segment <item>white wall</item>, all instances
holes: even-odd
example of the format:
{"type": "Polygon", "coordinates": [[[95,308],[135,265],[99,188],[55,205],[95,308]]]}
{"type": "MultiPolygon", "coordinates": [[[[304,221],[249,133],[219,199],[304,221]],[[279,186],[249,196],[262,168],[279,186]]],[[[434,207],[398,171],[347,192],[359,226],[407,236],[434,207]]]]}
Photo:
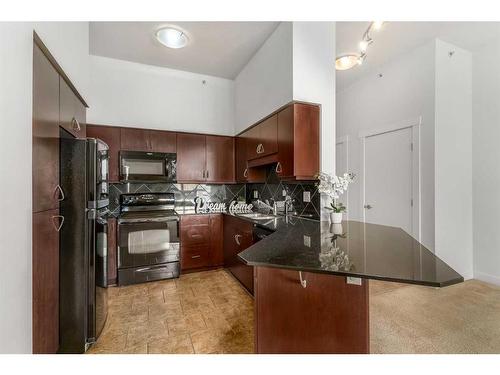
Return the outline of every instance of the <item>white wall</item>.
{"type": "Polygon", "coordinates": [[[337,137],[349,136],[349,153],[348,158],[349,170],[359,176],[349,188],[348,205],[347,203],[349,218],[355,220],[362,220],[361,184],[359,178],[361,171],[361,145],[359,132],[370,130],[377,130],[386,126],[422,116],[422,123],[420,131],[421,143],[421,240],[424,245],[432,250],[434,249],[434,68],[435,42],[433,41],[372,70],[344,90],[337,92],[337,137]]]}
{"type": "Polygon", "coordinates": [[[500,285],[500,149],[499,145],[500,131],[500,38],[483,46],[473,53],[473,130],[472,134],[473,190],[473,216],[474,274],[475,278],[500,285]]]}
{"type": "Polygon", "coordinates": [[[89,123],[180,131],[234,135],[234,84],[232,80],[119,60],[90,55],[90,92],[87,119],[89,123]]]}
{"type": "Polygon", "coordinates": [[[0,173],[2,180],[0,187],[0,195],[5,198],[0,201],[0,211],[7,214],[0,217],[0,307],[0,353],[31,353],[31,219],[32,215],[31,188],[31,155],[32,97],[32,70],[33,28],[37,32],[85,98],[87,93],[88,81],[88,23],[10,23],[0,22],[0,119],[0,147],[2,154],[0,161],[0,173]]]}
{"type": "Polygon", "coordinates": [[[436,44],[435,92],[435,253],[466,279],[473,278],[472,211],[472,53],[437,39],[436,44]],[[453,53],[450,58],[449,52],[453,53]]]}
{"type": "Polygon", "coordinates": [[[292,23],[283,21],[242,70],[235,79],[235,132],[238,133],[292,100],[293,94],[292,36],[293,32],[292,23]]]}

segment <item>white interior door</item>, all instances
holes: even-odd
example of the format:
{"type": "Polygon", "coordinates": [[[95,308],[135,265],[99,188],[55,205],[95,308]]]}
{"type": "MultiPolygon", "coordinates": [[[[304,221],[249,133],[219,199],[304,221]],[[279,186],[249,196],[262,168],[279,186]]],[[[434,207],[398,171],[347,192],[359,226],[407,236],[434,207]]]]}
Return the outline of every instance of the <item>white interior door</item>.
{"type": "Polygon", "coordinates": [[[347,146],[345,141],[341,141],[336,143],[336,176],[340,176],[347,172],[347,146]]]}
{"type": "Polygon", "coordinates": [[[412,128],[406,128],[372,136],[365,137],[364,178],[364,215],[365,222],[400,227],[412,235],[412,128]]]}

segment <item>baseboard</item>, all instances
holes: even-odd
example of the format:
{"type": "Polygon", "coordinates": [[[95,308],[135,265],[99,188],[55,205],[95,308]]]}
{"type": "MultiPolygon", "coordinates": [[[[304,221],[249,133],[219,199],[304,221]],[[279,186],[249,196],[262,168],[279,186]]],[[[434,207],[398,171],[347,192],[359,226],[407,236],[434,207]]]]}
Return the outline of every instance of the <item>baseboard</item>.
{"type": "Polygon", "coordinates": [[[474,274],[474,278],[478,280],[482,281],[496,285],[500,286],[500,277],[498,276],[491,275],[481,272],[476,271],[474,274]]]}

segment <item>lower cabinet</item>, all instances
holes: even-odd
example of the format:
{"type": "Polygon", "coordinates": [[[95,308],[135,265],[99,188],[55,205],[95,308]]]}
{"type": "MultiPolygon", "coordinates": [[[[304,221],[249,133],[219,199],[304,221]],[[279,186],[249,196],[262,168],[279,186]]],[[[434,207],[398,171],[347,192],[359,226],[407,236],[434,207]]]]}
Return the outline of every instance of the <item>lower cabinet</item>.
{"type": "Polygon", "coordinates": [[[239,280],[246,289],[253,294],[254,286],[253,267],[245,265],[236,255],[253,244],[253,224],[247,221],[229,215],[225,215],[223,221],[224,221],[223,234],[223,242],[224,262],[225,268],[231,272],[235,278],[239,280]]]}
{"type": "Polygon", "coordinates": [[[181,253],[181,271],[196,270],[205,268],[223,266],[222,245],[222,214],[203,214],[201,215],[185,215],[181,216],[180,229],[181,253]]]}
{"type": "Polygon", "coordinates": [[[33,353],[38,354],[52,354],[57,352],[59,344],[59,236],[58,229],[62,224],[59,214],[59,209],[54,209],[33,214],[32,220],[33,224],[32,265],[32,298],[33,304],[32,308],[33,320],[32,334],[33,344],[33,353]]]}

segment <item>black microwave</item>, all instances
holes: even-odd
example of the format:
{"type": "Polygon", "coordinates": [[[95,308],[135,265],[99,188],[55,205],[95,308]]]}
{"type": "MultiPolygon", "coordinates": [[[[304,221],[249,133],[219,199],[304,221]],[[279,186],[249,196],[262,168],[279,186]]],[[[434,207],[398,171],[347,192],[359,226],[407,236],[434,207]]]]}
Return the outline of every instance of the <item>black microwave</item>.
{"type": "Polygon", "coordinates": [[[177,157],[176,153],[143,152],[141,151],[120,151],[120,181],[126,181],[149,182],[176,182],[176,171],[177,157]]]}

